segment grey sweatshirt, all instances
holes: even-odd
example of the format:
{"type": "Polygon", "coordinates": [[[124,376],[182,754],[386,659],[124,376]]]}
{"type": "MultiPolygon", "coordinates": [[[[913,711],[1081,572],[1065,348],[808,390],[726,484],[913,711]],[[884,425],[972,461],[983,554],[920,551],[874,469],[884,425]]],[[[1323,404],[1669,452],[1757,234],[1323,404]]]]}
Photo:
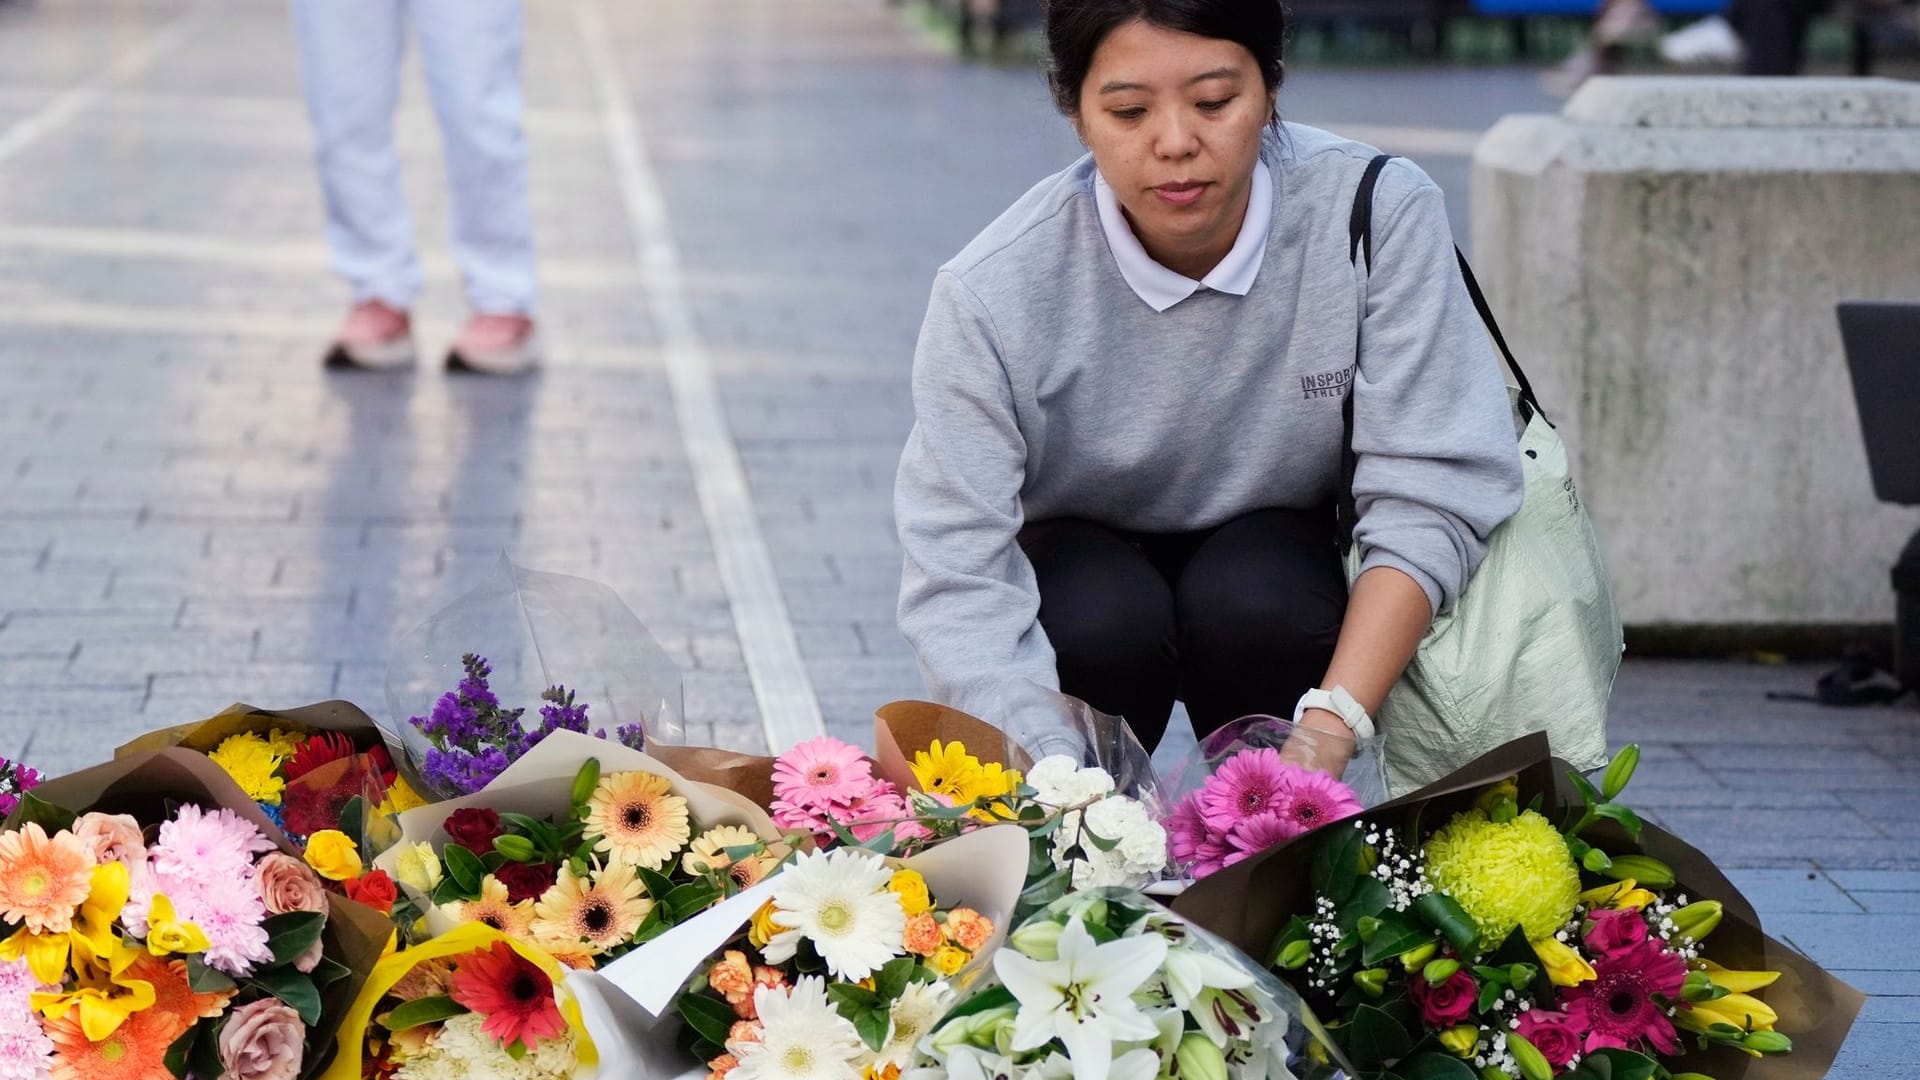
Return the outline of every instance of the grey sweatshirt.
{"type": "Polygon", "coordinates": [[[1128,531],[1175,532],[1209,528],[1259,508],[1323,506],[1336,495],[1344,395],[1354,394],[1356,540],[1365,568],[1393,566],[1419,582],[1436,612],[1449,608],[1484,554],[1489,532],[1519,507],[1522,482],[1515,431],[1499,362],[1460,280],[1440,189],[1415,165],[1397,158],[1382,171],[1374,199],[1373,269],[1363,281],[1348,258],[1349,213],[1361,174],[1376,149],[1291,123],[1264,150],[1274,183],[1271,230],[1257,278],[1244,298],[1206,289],[1157,313],[1121,277],[1097,216],[1090,155],[1035,186],[937,273],[912,368],[916,421],[899,464],[894,507],[905,558],[898,617],[935,699],[992,720],[1008,683],[1022,677],[1057,688],[1053,651],[1039,623],[1036,574],[1015,540],[1024,522],[1076,516],[1128,531]]]}

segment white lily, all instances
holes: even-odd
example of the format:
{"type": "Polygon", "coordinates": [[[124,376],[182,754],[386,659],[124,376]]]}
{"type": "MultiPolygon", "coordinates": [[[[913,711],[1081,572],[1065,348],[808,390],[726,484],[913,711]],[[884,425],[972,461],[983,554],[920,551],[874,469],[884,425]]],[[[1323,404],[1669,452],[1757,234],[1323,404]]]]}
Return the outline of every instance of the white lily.
{"type": "Polygon", "coordinates": [[[1115,1042],[1153,1041],[1159,1029],[1131,997],[1158,969],[1167,955],[1166,941],[1156,935],[1127,938],[1098,945],[1078,917],[1065,926],[1058,943],[1058,959],[1050,962],[1036,961],[1007,948],[997,952],[994,963],[996,974],[1019,1003],[1011,1049],[1018,1051],[1037,1049],[1056,1037],[1063,1043],[1072,1062],[1074,1080],[1104,1080],[1109,1076],[1115,1042]]]}
{"type": "Polygon", "coordinates": [[[1254,985],[1255,977],[1241,966],[1211,954],[1184,947],[1169,948],[1165,959],[1164,979],[1175,1006],[1188,1011],[1206,990],[1240,990],[1254,985]]]}

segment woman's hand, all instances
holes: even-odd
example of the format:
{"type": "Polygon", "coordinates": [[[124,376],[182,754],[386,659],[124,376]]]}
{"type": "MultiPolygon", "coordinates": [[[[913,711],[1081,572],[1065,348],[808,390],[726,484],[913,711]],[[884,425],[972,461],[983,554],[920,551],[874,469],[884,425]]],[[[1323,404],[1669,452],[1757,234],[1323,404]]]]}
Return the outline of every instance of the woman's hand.
{"type": "Polygon", "coordinates": [[[1344,722],[1337,714],[1321,709],[1308,709],[1302,715],[1298,727],[1287,739],[1279,752],[1283,761],[1324,772],[1337,779],[1341,777],[1356,748],[1355,738],[1344,722]]]}

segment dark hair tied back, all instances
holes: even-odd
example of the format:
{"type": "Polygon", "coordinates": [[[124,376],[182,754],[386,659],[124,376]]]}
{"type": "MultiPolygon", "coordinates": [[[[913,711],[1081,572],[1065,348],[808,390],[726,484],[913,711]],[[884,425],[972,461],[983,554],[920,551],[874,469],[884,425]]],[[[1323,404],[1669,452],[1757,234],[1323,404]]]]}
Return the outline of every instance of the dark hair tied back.
{"type": "Polygon", "coordinates": [[[1098,47],[1113,30],[1137,20],[1170,30],[1236,42],[1248,50],[1256,61],[1269,93],[1282,84],[1282,53],[1286,19],[1280,0],[1047,0],[1046,30],[1049,54],[1048,79],[1057,108],[1070,117],[1079,112],[1081,90],[1098,47]]]}

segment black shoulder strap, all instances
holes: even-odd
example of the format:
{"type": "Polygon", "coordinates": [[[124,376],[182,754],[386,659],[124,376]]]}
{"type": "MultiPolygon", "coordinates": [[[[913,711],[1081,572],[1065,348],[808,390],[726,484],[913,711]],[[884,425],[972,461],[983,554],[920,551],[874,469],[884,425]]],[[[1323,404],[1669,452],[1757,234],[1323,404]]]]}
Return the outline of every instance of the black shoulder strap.
{"type": "MultiPolygon", "coordinates": [[[[1456,259],[1470,297],[1486,328],[1513,374],[1519,387],[1523,414],[1529,418],[1536,414],[1551,425],[1527,378],[1517,362],[1466,259],[1456,246],[1456,259]]],[[[1352,381],[1342,407],[1343,430],[1340,486],[1336,508],[1339,546],[1343,554],[1350,550],[1357,513],[1352,490],[1358,458],[1352,448],[1353,418],[1352,381]]],[[[1358,186],[1350,216],[1350,262],[1365,256],[1364,271],[1370,274],[1372,258],[1371,220],[1373,197],[1380,172],[1393,155],[1381,154],[1369,161],[1358,186]]],[[[1360,345],[1356,339],[1354,378],[1357,382],[1360,345]]]]}

